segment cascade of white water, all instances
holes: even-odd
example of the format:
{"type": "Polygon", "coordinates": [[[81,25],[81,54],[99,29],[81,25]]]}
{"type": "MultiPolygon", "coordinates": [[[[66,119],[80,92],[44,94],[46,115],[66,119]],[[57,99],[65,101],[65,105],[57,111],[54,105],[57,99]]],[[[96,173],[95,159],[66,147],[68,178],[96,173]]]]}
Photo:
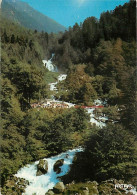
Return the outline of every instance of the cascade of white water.
{"type": "MultiPolygon", "coordinates": [[[[102,128],[102,127],[106,126],[106,125],[105,121],[109,119],[105,116],[101,117],[99,117],[97,121],[95,118],[95,116],[94,112],[95,108],[86,108],[87,111],[90,115],[90,121],[91,123],[96,125],[97,126],[102,128]]],[[[55,86],[59,83],[58,82],[65,80],[67,76],[66,74],[60,74],[58,77],[58,78],[57,82],[53,83],[51,83],[49,84],[51,92],[52,91],[57,91],[57,87],[55,86]]],[[[97,100],[94,101],[94,105],[98,105],[97,106],[107,103],[106,102],[102,102],[102,101],[97,99],[97,100]]],[[[73,107],[75,105],[70,103],[64,102],[65,103],[69,105],[69,107],[73,107]]]]}
{"type": "MultiPolygon", "coordinates": [[[[69,150],[66,152],[62,153],[59,155],[50,158],[44,159],[48,161],[48,173],[40,176],[36,176],[37,168],[37,163],[38,165],[39,161],[37,161],[34,163],[21,168],[15,176],[28,180],[30,184],[28,185],[24,194],[22,195],[30,195],[34,194],[39,195],[45,195],[46,192],[54,187],[56,183],[60,182],[59,181],[58,177],[61,176],[65,175],[69,170],[72,163],[74,157],[77,152],[80,152],[84,150],[82,148],[78,148],[78,149],[69,150]],[[60,159],[64,159],[64,163],[62,167],[61,168],[61,172],[60,174],[56,174],[53,169],[53,167],[56,161],[60,159]]],[[[95,118],[95,116],[94,112],[95,108],[86,108],[87,111],[90,115],[90,122],[96,124],[96,126],[102,127],[106,125],[104,121],[108,119],[106,116],[100,117],[99,116],[97,121],[95,118]]],[[[67,76],[66,74],[62,74],[58,76],[58,81],[50,84],[50,89],[51,91],[55,91],[57,90],[56,86],[58,82],[65,80],[67,76]]],[[[101,105],[106,103],[99,100],[95,100],[94,103],[94,105],[101,105]]],[[[71,103],[66,102],[64,102],[70,106],[68,107],[72,107],[75,105],[71,103]]],[[[135,195],[136,193],[136,189],[132,189],[131,192],[133,192],[135,195]]],[[[60,102],[56,100],[51,100],[56,102],[60,102]]]]}
{"type": "Polygon", "coordinates": [[[53,83],[51,83],[49,84],[51,92],[52,91],[57,91],[56,84],[57,86],[58,82],[65,80],[67,76],[66,74],[60,74],[58,77],[58,78],[57,82],[53,83]]]}
{"type": "Polygon", "coordinates": [[[56,66],[52,63],[52,60],[54,56],[54,55],[53,53],[51,59],[47,60],[42,60],[43,63],[48,70],[52,72],[57,72],[58,71],[56,66]]]}
{"type": "MultiPolygon", "coordinates": [[[[90,115],[90,121],[91,123],[96,125],[97,126],[101,128],[105,126],[106,126],[106,125],[105,121],[108,120],[108,117],[104,116],[99,116],[97,121],[97,119],[95,119],[95,113],[94,115],[95,108],[88,108],[86,109],[87,111],[90,115]]],[[[106,104],[104,103],[106,102],[101,102],[103,101],[97,99],[97,100],[94,101],[94,105],[98,106],[106,104]]]]}
{"type": "Polygon", "coordinates": [[[44,159],[48,161],[48,173],[44,174],[40,176],[36,176],[37,168],[37,163],[38,165],[39,161],[37,161],[34,163],[21,168],[15,176],[18,177],[23,178],[29,181],[29,186],[27,187],[25,192],[24,195],[31,195],[34,193],[37,195],[45,195],[46,192],[54,187],[56,183],[60,182],[59,181],[58,177],[61,176],[65,175],[69,170],[71,164],[76,153],[79,152],[83,151],[83,149],[81,148],[76,148],[78,149],[69,150],[56,156],[50,158],[46,158],[44,159]],[[62,167],[61,168],[61,172],[60,174],[56,174],[56,172],[54,172],[53,167],[56,161],[60,159],[64,159],[64,163],[62,167]]]}

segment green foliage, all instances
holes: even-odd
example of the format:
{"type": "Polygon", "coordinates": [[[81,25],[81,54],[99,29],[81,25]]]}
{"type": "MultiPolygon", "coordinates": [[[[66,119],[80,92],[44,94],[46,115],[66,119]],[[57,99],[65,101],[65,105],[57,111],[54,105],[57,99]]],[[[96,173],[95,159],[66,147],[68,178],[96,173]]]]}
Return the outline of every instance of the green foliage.
{"type": "MultiPolygon", "coordinates": [[[[92,195],[96,195],[101,194],[101,195],[112,194],[118,194],[116,195],[120,194],[123,195],[126,193],[119,191],[121,190],[115,189],[115,185],[112,182],[112,181],[107,180],[109,181],[103,181],[102,183],[98,183],[95,181],[91,182],[91,181],[74,183],[73,182],[69,184],[66,184],[66,188],[64,192],[63,193],[63,194],[68,195],[68,194],[70,195],[74,194],[79,193],[82,195],[88,194],[92,195]]],[[[118,183],[121,181],[117,181],[118,183]]]]}
{"type": "MultiPolygon", "coordinates": [[[[83,23],[79,25],[76,23],[73,28],[69,28],[69,30],[65,32],[59,40],[59,44],[56,50],[56,63],[60,68],[65,70],[70,68],[74,64],[87,63],[94,64],[95,68],[93,52],[96,47],[101,40],[107,41],[105,47],[104,45],[104,49],[108,53],[104,56],[111,59],[112,44],[113,46],[112,40],[115,40],[119,38],[127,43],[123,47],[125,51],[124,57],[126,58],[128,62],[131,66],[135,65],[132,60],[130,56],[135,57],[135,46],[136,32],[135,28],[136,14],[136,6],[135,1],[131,1],[128,3],[126,3],[122,6],[118,6],[112,11],[108,11],[101,14],[100,20],[98,20],[94,17],[90,17],[86,19],[83,23]]],[[[110,69],[113,62],[111,62],[110,60],[107,65],[110,69]],[[109,63],[110,62],[110,66],[109,63]]],[[[105,68],[103,63],[99,68],[103,71],[105,68]]],[[[103,58],[104,53],[102,53],[101,57],[103,58]]],[[[115,54],[115,58],[116,56],[118,54],[115,54]]]]}
{"type": "MultiPolygon", "coordinates": [[[[127,180],[133,176],[136,170],[137,157],[136,154],[136,126],[137,128],[136,89],[135,46],[135,30],[134,26],[135,16],[135,3],[131,1],[123,6],[117,7],[114,11],[103,13],[99,21],[93,17],[87,18],[80,26],[77,24],[64,33],[55,34],[28,30],[20,26],[5,19],[0,21],[1,27],[2,49],[2,75],[1,82],[2,86],[1,101],[2,115],[1,146],[2,156],[1,175],[3,184],[9,175],[15,173],[20,167],[29,162],[55,154],[80,145],[85,147],[85,151],[78,154],[72,167],[69,177],[70,183],[72,180],[81,181],[91,179],[100,181],[111,177],[122,178],[127,180]],[[44,99],[50,95],[48,84],[57,80],[58,73],[51,73],[41,64],[46,54],[47,60],[50,56],[55,52],[54,62],[59,69],[67,71],[67,77],[65,81],[59,83],[57,87],[59,91],[55,96],[61,100],[83,105],[92,105],[94,100],[98,98],[107,100],[109,107],[102,110],[103,113],[107,115],[110,121],[114,121],[120,124],[108,124],[104,129],[89,128],[89,117],[83,109],[67,109],[61,110],[54,109],[50,110],[40,109],[30,109],[30,103],[44,99]]],[[[18,12],[17,16],[22,16],[18,12]]]]}
{"type": "Polygon", "coordinates": [[[92,48],[97,41],[98,41],[99,35],[99,24],[98,20],[94,17],[90,17],[86,19],[83,24],[82,29],[83,36],[85,48],[88,47],[92,48]]]}
{"type": "MultiPolygon", "coordinates": [[[[46,156],[51,154],[51,150],[47,150],[47,147],[44,145],[41,131],[37,130],[41,128],[42,124],[39,124],[39,118],[35,117],[28,117],[29,113],[28,108],[30,108],[30,102],[33,101],[42,99],[48,97],[48,83],[51,79],[51,75],[42,64],[42,60],[44,55],[44,51],[47,44],[40,44],[48,39],[45,33],[42,37],[40,32],[35,33],[22,27],[8,21],[9,20],[4,19],[4,22],[0,21],[1,25],[2,45],[2,70],[1,85],[2,89],[1,94],[1,114],[2,118],[1,123],[2,128],[1,131],[1,156],[2,160],[1,169],[1,184],[3,185],[10,174],[15,174],[18,169],[24,165],[29,162],[46,156]],[[32,122],[34,118],[34,126],[32,126],[33,122],[32,122]]],[[[49,112],[43,116],[49,119],[49,112]]],[[[55,77],[59,74],[51,74],[55,77]]],[[[37,110],[37,116],[41,113],[37,110]]],[[[49,122],[45,121],[46,125],[49,122]]]]}
{"type": "MultiPolygon", "coordinates": [[[[34,153],[34,149],[37,153],[37,147],[45,149],[46,150],[51,152],[49,153],[55,154],[66,150],[74,145],[76,140],[74,136],[75,132],[79,132],[79,134],[87,131],[88,125],[88,117],[86,113],[82,110],[75,110],[71,109],[66,111],[65,110],[60,113],[57,114],[57,110],[54,114],[54,111],[50,112],[50,111],[43,110],[43,109],[39,111],[35,110],[31,112],[29,112],[24,121],[24,131],[23,133],[26,138],[28,143],[27,146],[29,150],[29,153],[34,153]],[[33,148],[33,152],[31,151],[33,148]]],[[[36,153],[34,158],[38,159],[38,154],[37,156],[36,153]]]]}
{"type": "Polygon", "coordinates": [[[131,38],[135,38],[135,22],[136,18],[135,13],[135,1],[131,1],[128,3],[126,3],[122,6],[120,5],[114,9],[115,10],[109,12],[109,11],[102,13],[100,19],[100,27],[102,30],[102,36],[106,39],[117,38],[119,37],[126,41],[131,40],[133,39],[131,38]],[[131,17],[133,22],[130,23],[130,21],[131,17]]]}
{"type": "Polygon", "coordinates": [[[77,154],[77,157],[72,166],[72,168],[70,172],[66,178],[65,179],[66,181],[69,177],[72,180],[80,181],[89,180],[95,180],[100,181],[105,180],[111,178],[123,179],[127,181],[132,178],[135,173],[137,170],[137,156],[136,145],[137,143],[134,136],[124,128],[120,125],[112,124],[104,128],[97,130],[92,130],[91,135],[87,142],[85,144],[85,150],[83,153],[77,154]]]}
{"type": "Polygon", "coordinates": [[[28,103],[29,104],[31,99],[34,99],[36,94],[37,93],[41,90],[44,84],[42,79],[44,75],[43,74],[38,68],[34,66],[33,69],[32,69],[30,65],[22,63],[19,63],[15,61],[14,62],[13,64],[13,58],[11,64],[9,64],[8,71],[3,73],[5,74],[5,76],[9,78],[11,80],[12,84],[16,86],[17,90],[16,94],[17,94],[18,97],[21,104],[22,109],[24,109],[25,106],[24,105],[28,103]]]}
{"type": "Polygon", "coordinates": [[[136,79],[136,69],[130,69],[129,72],[128,72],[124,75],[123,76],[122,89],[123,87],[123,99],[124,109],[125,110],[121,111],[122,121],[127,127],[130,131],[136,135],[137,121],[137,100],[136,79]]]}
{"type": "Polygon", "coordinates": [[[94,194],[98,194],[97,186],[91,183],[77,183],[75,184],[71,184],[68,186],[67,187],[67,188],[64,193],[65,195],[70,194],[74,194],[79,193],[83,195],[87,193],[85,192],[84,194],[84,190],[85,188],[89,190],[89,194],[93,195],[94,194]]]}
{"type": "Polygon", "coordinates": [[[95,90],[93,85],[92,84],[92,79],[89,75],[85,73],[85,65],[82,65],[80,64],[75,67],[74,67],[69,71],[66,79],[65,82],[58,84],[59,93],[57,94],[60,98],[61,99],[66,101],[70,101],[77,104],[92,105],[93,101],[97,98],[97,94],[95,90]]]}
{"type": "Polygon", "coordinates": [[[48,83],[53,83],[57,81],[57,76],[58,78],[59,74],[58,72],[51,72],[47,70],[45,74],[44,78],[47,84],[48,83]]]}
{"type": "Polygon", "coordinates": [[[98,180],[101,180],[113,177],[115,178],[129,180],[127,179],[131,178],[137,169],[136,165],[137,157],[135,147],[135,137],[133,136],[126,130],[121,126],[119,125],[111,125],[94,133],[86,144],[85,153],[89,154],[92,162],[92,172],[98,180]]]}

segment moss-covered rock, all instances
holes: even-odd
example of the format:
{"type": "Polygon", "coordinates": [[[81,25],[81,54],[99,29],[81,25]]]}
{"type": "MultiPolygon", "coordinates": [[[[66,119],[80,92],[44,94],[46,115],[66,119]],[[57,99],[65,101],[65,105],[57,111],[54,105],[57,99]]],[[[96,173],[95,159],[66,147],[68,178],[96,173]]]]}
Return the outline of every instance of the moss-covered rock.
{"type": "Polygon", "coordinates": [[[97,190],[97,186],[95,183],[95,185],[91,182],[89,183],[74,183],[66,184],[66,188],[63,194],[70,194],[74,195],[74,194],[89,195],[99,195],[98,188],[97,190]]]}
{"type": "Polygon", "coordinates": [[[85,195],[89,195],[89,188],[87,187],[83,187],[83,194],[85,195]]]}
{"type": "Polygon", "coordinates": [[[59,182],[54,186],[53,191],[54,192],[58,194],[64,192],[65,188],[65,186],[63,182],[59,182]]]}
{"type": "Polygon", "coordinates": [[[37,166],[37,171],[36,176],[41,176],[39,175],[46,174],[48,171],[48,161],[46,160],[41,159],[39,162],[39,164],[37,166]]]}
{"type": "Polygon", "coordinates": [[[83,183],[77,183],[73,182],[72,184],[72,182],[68,184],[66,184],[65,189],[63,193],[65,195],[76,195],[74,194],[81,195],[126,195],[124,191],[122,192],[117,189],[115,189],[115,184],[114,184],[117,180],[113,181],[115,180],[110,180],[108,181],[108,180],[101,183],[100,184],[95,181],[92,182],[90,181],[83,183]]]}
{"type": "Polygon", "coordinates": [[[54,192],[51,190],[50,190],[46,193],[44,194],[46,195],[54,195],[54,192]]]}
{"type": "Polygon", "coordinates": [[[56,162],[53,167],[53,169],[58,175],[61,171],[60,165],[61,167],[64,163],[64,159],[61,159],[57,161],[56,162]]]}

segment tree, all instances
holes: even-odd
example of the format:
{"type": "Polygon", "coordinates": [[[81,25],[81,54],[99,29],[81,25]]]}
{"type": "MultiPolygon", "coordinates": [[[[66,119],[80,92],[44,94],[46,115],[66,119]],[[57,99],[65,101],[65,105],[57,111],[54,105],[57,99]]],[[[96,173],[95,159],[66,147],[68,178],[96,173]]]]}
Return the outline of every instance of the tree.
{"type": "Polygon", "coordinates": [[[94,47],[97,40],[98,40],[99,26],[98,20],[94,17],[90,17],[88,18],[84,21],[82,30],[83,36],[85,47],[85,48],[90,47],[90,48],[94,47]]]}
{"type": "Polygon", "coordinates": [[[88,141],[85,146],[85,154],[89,154],[89,158],[91,163],[91,172],[97,180],[104,180],[110,178],[112,178],[123,179],[127,181],[132,177],[137,169],[137,156],[135,146],[136,142],[135,141],[135,137],[133,136],[126,130],[120,125],[110,125],[93,133],[88,141]]]}
{"type": "Polygon", "coordinates": [[[11,43],[15,43],[15,38],[14,34],[12,34],[11,39],[11,43]]]}
{"type": "Polygon", "coordinates": [[[91,83],[85,83],[81,89],[80,88],[81,94],[80,92],[81,100],[84,104],[85,105],[92,105],[93,102],[96,98],[97,100],[97,94],[94,88],[91,83]]]}
{"type": "Polygon", "coordinates": [[[77,154],[77,156],[68,175],[65,178],[66,181],[73,180],[80,182],[78,181],[93,180],[102,181],[111,178],[122,179],[126,181],[128,181],[133,177],[137,170],[137,152],[136,147],[137,143],[135,140],[135,136],[131,135],[129,131],[122,126],[117,124],[110,124],[108,126],[98,130],[94,128],[91,133],[91,134],[88,140],[85,144],[85,150],[81,153],[77,154]]]}
{"type": "Polygon", "coordinates": [[[17,94],[23,110],[30,105],[30,100],[35,98],[36,93],[42,94],[41,93],[41,91],[43,87],[45,85],[43,77],[44,77],[44,73],[36,67],[34,65],[33,69],[26,63],[18,63],[15,59],[11,60],[11,65],[10,63],[8,72],[5,72],[5,73],[9,79],[10,79],[12,84],[16,86],[17,90],[16,94],[17,94]]]}
{"type": "Polygon", "coordinates": [[[137,95],[136,84],[137,86],[136,77],[136,69],[133,68],[129,69],[128,67],[128,71],[124,73],[121,79],[122,86],[121,87],[123,92],[122,103],[125,107],[125,110],[124,108],[122,112],[121,110],[122,121],[125,126],[129,129],[130,129],[131,133],[134,133],[136,136],[137,122],[137,95]]]}
{"type": "Polygon", "coordinates": [[[3,41],[6,43],[10,42],[9,41],[9,36],[7,34],[6,30],[5,30],[2,36],[3,41]]]}

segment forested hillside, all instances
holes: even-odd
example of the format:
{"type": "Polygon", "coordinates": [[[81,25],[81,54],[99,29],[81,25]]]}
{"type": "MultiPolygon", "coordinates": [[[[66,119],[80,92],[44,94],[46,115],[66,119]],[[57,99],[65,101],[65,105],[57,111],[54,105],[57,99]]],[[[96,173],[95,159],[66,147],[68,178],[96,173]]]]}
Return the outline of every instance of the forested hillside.
{"type": "Polygon", "coordinates": [[[110,51],[109,55],[113,52],[111,44],[114,45],[114,43],[118,38],[122,40],[124,44],[122,48],[125,52],[124,56],[130,65],[134,66],[136,64],[130,61],[132,57],[128,53],[135,56],[135,52],[136,26],[135,3],[135,1],[130,1],[130,3],[125,3],[122,7],[121,5],[115,8],[115,10],[102,13],[99,20],[95,17],[91,17],[87,18],[84,22],[79,25],[77,23],[67,31],[63,35],[59,40],[59,43],[55,49],[56,53],[56,58],[58,65],[62,68],[67,69],[73,64],[85,63],[88,64],[88,70],[89,72],[99,64],[103,57],[98,60],[95,54],[96,53],[95,48],[102,47],[107,50],[110,46],[110,51]],[[126,51],[130,48],[133,51],[126,51]],[[129,42],[129,47],[127,46],[129,42]]]}
{"type": "MultiPolygon", "coordinates": [[[[59,40],[55,50],[55,61],[61,69],[66,69],[68,76],[64,83],[59,86],[60,92],[60,98],[77,103],[92,104],[93,100],[97,98],[106,99],[110,105],[124,105],[127,112],[123,117],[124,122],[128,125],[133,124],[135,125],[136,117],[135,113],[136,91],[136,29],[135,24],[136,16],[135,1],[130,1],[130,2],[118,7],[113,11],[102,13],[99,21],[93,17],[87,18],[80,26],[76,24],[66,32],[63,35],[59,40]]],[[[135,126],[133,128],[135,132],[135,126]]]]}
{"type": "MultiPolygon", "coordinates": [[[[1,108],[2,127],[1,134],[1,184],[3,194],[12,193],[15,189],[6,186],[6,182],[18,169],[26,164],[67,150],[81,145],[85,150],[76,156],[68,174],[61,179],[66,183],[77,182],[74,186],[75,192],[79,192],[80,182],[95,181],[101,182],[111,178],[122,179],[135,185],[137,180],[137,136],[136,132],[137,126],[136,61],[136,29],[135,25],[136,17],[136,8],[135,1],[131,1],[122,6],[118,6],[115,10],[102,13],[99,20],[93,17],[87,18],[81,25],[76,24],[66,32],[57,34],[34,31],[23,27],[2,17],[0,22],[1,28],[2,51],[1,55],[2,69],[1,83],[2,87],[1,108]],[[42,64],[43,59],[49,59],[52,53],[55,53],[53,59],[59,70],[59,71],[67,73],[67,79],[57,85],[58,93],[54,93],[54,98],[64,101],[71,102],[77,105],[92,106],[95,100],[99,99],[107,104],[95,114],[107,115],[108,119],[105,127],[99,128],[89,122],[89,116],[85,109],[80,108],[60,109],[31,109],[31,103],[45,99],[50,97],[49,83],[56,79],[56,73],[49,72],[42,64]]],[[[67,189],[64,193],[68,194],[67,189]]],[[[99,193],[103,195],[104,191],[99,193]]]]}
{"type": "MultiPolygon", "coordinates": [[[[1,60],[2,62],[2,72],[1,83],[2,87],[1,108],[2,125],[1,136],[1,158],[3,159],[1,163],[1,182],[2,186],[10,175],[15,174],[19,168],[29,162],[55,154],[77,145],[79,145],[80,140],[85,136],[85,131],[88,127],[88,116],[81,110],[70,109],[69,111],[64,110],[43,110],[45,109],[35,110],[31,109],[30,103],[49,97],[49,90],[48,83],[54,80],[55,75],[47,70],[42,63],[42,59],[50,57],[50,48],[52,48],[54,44],[53,35],[45,33],[40,33],[30,30],[24,28],[3,18],[1,20],[2,56],[1,60]],[[83,116],[82,120],[78,118],[83,116]],[[78,131],[80,136],[77,137],[78,131]]],[[[6,187],[4,189],[3,193],[6,193],[6,187]]]]}
{"type": "Polygon", "coordinates": [[[137,157],[136,145],[137,115],[136,76],[136,11],[136,4],[134,0],[121,6],[117,6],[113,11],[102,13],[99,20],[93,17],[88,18],[80,26],[76,24],[66,32],[63,35],[59,40],[55,50],[55,61],[61,69],[67,70],[68,75],[65,81],[58,86],[59,92],[58,96],[61,100],[70,101],[77,104],[86,105],[92,105],[94,100],[98,98],[106,100],[110,108],[105,108],[102,113],[107,113],[108,117],[117,122],[99,130],[92,131],[86,143],[85,141],[85,152],[78,154],[77,158],[72,166],[70,173],[65,177],[64,181],[68,183],[73,180],[80,182],[82,181],[93,180],[101,181],[113,177],[118,179],[122,178],[128,181],[130,179],[134,176],[137,171],[136,161],[137,157]]]}
{"type": "Polygon", "coordinates": [[[25,27],[30,29],[35,30],[35,29],[40,32],[43,31],[49,33],[53,32],[54,33],[63,32],[67,29],[64,26],[58,23],[52,19],[48,17],[37,11],[30,6],[26,3],[19,0],[3,0],[2,3],[1,8],[2,6],[2,16],[15,22],[25,27]]]}

